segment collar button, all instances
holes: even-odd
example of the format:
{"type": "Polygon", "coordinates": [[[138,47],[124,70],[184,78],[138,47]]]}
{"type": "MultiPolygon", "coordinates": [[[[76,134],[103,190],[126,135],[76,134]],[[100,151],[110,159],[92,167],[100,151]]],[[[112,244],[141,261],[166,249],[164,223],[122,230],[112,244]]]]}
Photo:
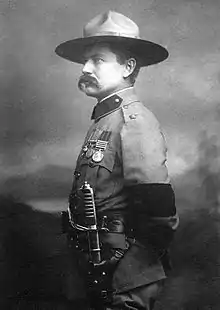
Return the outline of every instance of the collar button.
{"type": "Polygon", "coordinates": [[[132,119],[136,119],[137,114],[133,114],[129,115],[129,118],[132,119]]]}

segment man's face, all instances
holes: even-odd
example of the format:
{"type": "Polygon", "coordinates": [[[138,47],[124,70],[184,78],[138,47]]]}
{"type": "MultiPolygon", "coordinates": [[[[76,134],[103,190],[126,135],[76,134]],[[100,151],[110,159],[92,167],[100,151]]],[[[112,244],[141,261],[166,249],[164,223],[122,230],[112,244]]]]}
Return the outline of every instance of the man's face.
{"type": "Polygon", "coordinates": [[[85,63],[82,72],[83,73],[79,80],[78,86],[86,95],[97,98],[99,100],[111,94],[112,93],[125,87],[126,82],[124,77],[126,68],[126,64],[121,64],[118,62],[116,54],[112,52],[110,48],[106,45],[97,44],[92,47],[87,49],[84,55],[85,59],[85,63]]]}

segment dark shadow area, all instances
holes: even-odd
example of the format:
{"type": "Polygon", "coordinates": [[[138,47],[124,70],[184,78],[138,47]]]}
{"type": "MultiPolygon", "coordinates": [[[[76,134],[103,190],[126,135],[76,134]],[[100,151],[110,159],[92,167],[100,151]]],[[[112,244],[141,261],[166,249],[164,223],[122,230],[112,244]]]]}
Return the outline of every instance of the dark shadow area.
{"type": "Polygon", "coordinates": [[[220,285],[219,268],[219,245],[220,241],[219,234],[220,216],[215,213],[211,213],[206,209],[188,211],[181,216],[181,223],[176,235],[175,240],[171,248],[171,253],[173,264],[173,271],[166,283],[165,289],[162,294],[161,299],[157,306],[156,310],[176,310],[183,309],[185,310],[220,309],[220,300],[219,289],[220,285]]]}
{"type": "Polygon", "coordinates": [[[22,203],[16,202],[11,198],[5,197],[0,197],[0,260],[0,309],[34,309],[38,309],[36,302],[40,309],[67,309],[67,302],[65,299],[65,278],[68,271],[68,263],[66,241],[65,236],[61,232],[60,217],[59,213],[50,214],[32,210],[30,206],[22,203]]]}
{"type": "MultiPolygon", "coordinates": [[[[50,214],[32,210],[28,205],[16,202],[11,199],[2,197],[0,201],[0,242],[1,246],[0,265],[1,276],[0,281],[0,309],[75,309],[66,301],[65,278],[68,273],[68,262],[65,236],[61,234],[59,214],[50,214]]],[[[203,207],[199,210],[186,211],[180,215],[181,223],[171,250],[173,261],[173,270],[157,305],[156,310],[172,310],[219,309],[220,303],[219,288],[220,284],[219,271],[219,257],[218,250],[220,241],[218,232],[220,220],[220,216],[214,212],[210,213],[208,209],[203,207]]]]}

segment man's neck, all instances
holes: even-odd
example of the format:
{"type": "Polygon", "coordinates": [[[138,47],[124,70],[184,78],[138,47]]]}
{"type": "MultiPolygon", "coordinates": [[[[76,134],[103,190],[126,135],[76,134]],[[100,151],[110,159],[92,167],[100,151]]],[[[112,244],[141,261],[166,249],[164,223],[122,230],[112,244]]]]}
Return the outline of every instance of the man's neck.
{"type": "Polygon", "coordinates": [[[124,88],[112,93],[109,95],[103,98],[99,101],[98,102],[100,103],[104,101],[112,96],[116,95],[117,93],[117,95],[122,92],[128,89],[130,89],[134,87],[132,86],[126,86],[128,87],[124,87],[124,88]]]}

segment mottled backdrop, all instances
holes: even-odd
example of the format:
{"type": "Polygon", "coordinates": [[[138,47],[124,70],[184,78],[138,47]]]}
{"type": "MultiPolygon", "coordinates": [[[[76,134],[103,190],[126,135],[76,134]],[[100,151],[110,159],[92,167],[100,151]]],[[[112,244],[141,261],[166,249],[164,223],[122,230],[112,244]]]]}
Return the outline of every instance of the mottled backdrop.
{"type": "MultiPolygon", "coordinates": [[[[122,13],[133,19],[140,26],[142,37],[164,45],[170,52],[169,60],[142,70],[137,83],[137,91],[144,102],[155,114],[163,127],[169,148],[168,165],[176,193],[177,206],[180,216],[180,226],[171,250],[173,259],[174,270],[161,299],[157,306],[159,310],[219,310],[220,262],[218,250],[220,242],[220,123],[220,0],[110,0],[1,0],[0,5],[0,196],[0,307],[8,310],[9,306],[2,306],[10,296],[25,302],[24,297],[35,295],[38,301],[40,294],[54,302],[53,309],[67,309],[63,307],[59,308],[55,297],[66,293],[64,274],[69,275],[71,269],[67,262],[65,239],[60,233],[60,220],[54,212],[66,209],[76,157],[89,124],[91,112],[95,103],[94,99],[86,98],[77,88],[77,83],[81,70],[80,66],[60,58],[54,52],[56,46],[62,42],[82,35],[83,25],[96,15],[106,10],[112,9],[122,13]]],[[[26,308],[23,303],[19,309],[32,309],[29,304],[26,308]]]]}
{"type": "MultiPolygon", "coordinates": [[[[84,0],[6,0],[0,2],[0,74],[1,78],[0,89],[1,98],[0,115],[0,161],[1,189],[25,200],[39,200],[33,202],[37,205],[40,200],[47,200],[47,207],[51,208],[48,199],[55,199],[57,208],[62,202],[57,200],[66,197],[69,189],[76,157],[89,124],[90,115],[95,101],[84,96],[77,88],[77,81],[82,66],[60,59],[54,52],[55,47],[63,41],[82,35],[83,25],[97,14],[109,9],[117,10],[131,18],[140,26],[142,37],[159,43],[167,47],[170,53],[169,59],[163,63],[142,70],[136,88],[145,104],[155,113],[164,128],[169,148],[168,164],[170,173],[174,180],[197,166],[200,160],[198,149],[205,133],[208,139],[215,134],[214,145],[219,145],[219,124],[218,109],[220,98],[220,1],[216,0],[205,1],[163,0],[122,0],[118,1],[84,0]]],[[[219,160],[214,168],[210,165],[210,169],[219,170],[219,160]]]]}

